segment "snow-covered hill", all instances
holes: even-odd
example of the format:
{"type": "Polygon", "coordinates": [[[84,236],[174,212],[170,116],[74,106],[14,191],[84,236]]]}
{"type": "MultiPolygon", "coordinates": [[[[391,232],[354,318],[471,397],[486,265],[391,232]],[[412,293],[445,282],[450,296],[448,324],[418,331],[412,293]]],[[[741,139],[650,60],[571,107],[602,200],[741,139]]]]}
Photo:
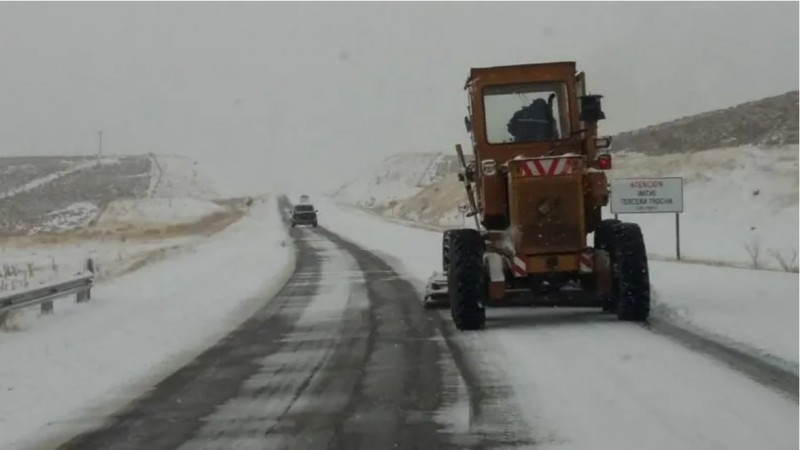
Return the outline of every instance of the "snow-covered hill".
{"type": "Polygon", "coordinates": [[[741,104],[732,107],[691,116],[629,132],[621,133],[614,137],[614,148],[621,151],[632,150],[650,155],[658,155],[672,153],[681,153],[725,147],[751,145],[769,147],[798,143],[798,91],[792,91],[784,94],[741,104]]]}
{"type": "Polygon", "coordinates": [[[341,186],[333,195],[337,199],[366,208],[383,208],[395,201],[407,198],[439,180],[447,174],[455,171],[457,166],[457,160],[455,155],[436,153],[402,153],[387,158],[365,174],[341,186]]]}
{"type": "Polygon", "coordinates": [[[183,156],[163,155],[150,155],[153,165],[150,197],[168,198],[173,197],[209,200],[217,199],[222,195],[218,186],[219,180],[212,175],[209,167],[195,160],[183,156]]]}
{"type": "Polygon", "coordinates": [[[176,156],[150,155],[91,157],[20,157],[0,158],[0,235],[12,235],[65,232],[84,228],[95,222],[107,206],[116,202],[150,198],[188,198],[208,201],[220,198],[217,182],[207,171],[208,167],[188,158],[176,156]]]}

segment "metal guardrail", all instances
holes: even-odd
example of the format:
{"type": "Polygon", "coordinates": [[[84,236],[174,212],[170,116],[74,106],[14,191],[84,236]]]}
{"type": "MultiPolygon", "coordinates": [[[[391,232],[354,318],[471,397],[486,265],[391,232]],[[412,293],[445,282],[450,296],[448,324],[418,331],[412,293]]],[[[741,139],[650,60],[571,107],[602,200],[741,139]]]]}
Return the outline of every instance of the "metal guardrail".
{"type": "Polygon", "coordinates": [[[82,303],[90,300],[94,277],[93,271],[94,267],[93,260],[88,260],[87,265],[87,272],[78,275],[71,279],[42,285],[0,296],[0,323],[5,314],[13,310],[40,304],[42,314],[53,314],[53,300],[76,294],[76,301],[82,303]]]}

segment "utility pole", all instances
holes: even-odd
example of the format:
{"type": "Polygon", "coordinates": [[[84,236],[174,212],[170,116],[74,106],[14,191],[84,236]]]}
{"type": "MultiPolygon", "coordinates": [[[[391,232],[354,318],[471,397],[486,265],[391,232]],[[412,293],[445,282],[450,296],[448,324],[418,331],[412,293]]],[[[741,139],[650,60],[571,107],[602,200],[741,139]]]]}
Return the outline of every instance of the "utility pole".
{"type": "Polygon", "coordinates": [[[102,143],[103,131],[99,129],[98,134],[99,140],[98,157],[101,157],[102,155],[102,143]]]}

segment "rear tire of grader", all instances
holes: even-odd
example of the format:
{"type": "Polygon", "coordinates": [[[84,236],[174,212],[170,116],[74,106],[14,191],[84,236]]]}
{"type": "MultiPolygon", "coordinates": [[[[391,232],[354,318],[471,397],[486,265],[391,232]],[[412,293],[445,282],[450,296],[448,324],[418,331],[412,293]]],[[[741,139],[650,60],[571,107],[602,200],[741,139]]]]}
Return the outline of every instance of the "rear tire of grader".
{"type": "Polygon", "coordinates": [[[461,229],[459,230],[449,230],[449,266],[447,271],[448,289],[452,319],[459,330],[478,330],[484,328],[486,318],[484,305],[487,295],[487,289],[484,262],[484,239],[477,230],[469,229],[461,229]]]}
{"type": "Polygon", "coordinates": [[[617,316],[619,320],[642,322],[647,320],[650,310],[650,289],[648,264],[644,239],[640,227],[633,223],[620,223],[613,226],[612,238],[609,249],[611,256],[613,279],[613,294],[615,302],[617,316]]]}

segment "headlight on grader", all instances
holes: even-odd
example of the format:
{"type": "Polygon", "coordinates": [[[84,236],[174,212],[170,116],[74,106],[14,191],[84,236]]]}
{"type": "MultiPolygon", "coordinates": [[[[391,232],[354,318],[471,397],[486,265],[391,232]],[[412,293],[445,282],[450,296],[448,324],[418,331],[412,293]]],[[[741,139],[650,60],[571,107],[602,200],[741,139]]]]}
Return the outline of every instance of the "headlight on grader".
{"type": "Polygon", "coordinates": [[[611,147],[612,139],[609,135],[605,137],[599,137],[595,138],[595,147],[598,149],[608,149],[611,147]]]}

